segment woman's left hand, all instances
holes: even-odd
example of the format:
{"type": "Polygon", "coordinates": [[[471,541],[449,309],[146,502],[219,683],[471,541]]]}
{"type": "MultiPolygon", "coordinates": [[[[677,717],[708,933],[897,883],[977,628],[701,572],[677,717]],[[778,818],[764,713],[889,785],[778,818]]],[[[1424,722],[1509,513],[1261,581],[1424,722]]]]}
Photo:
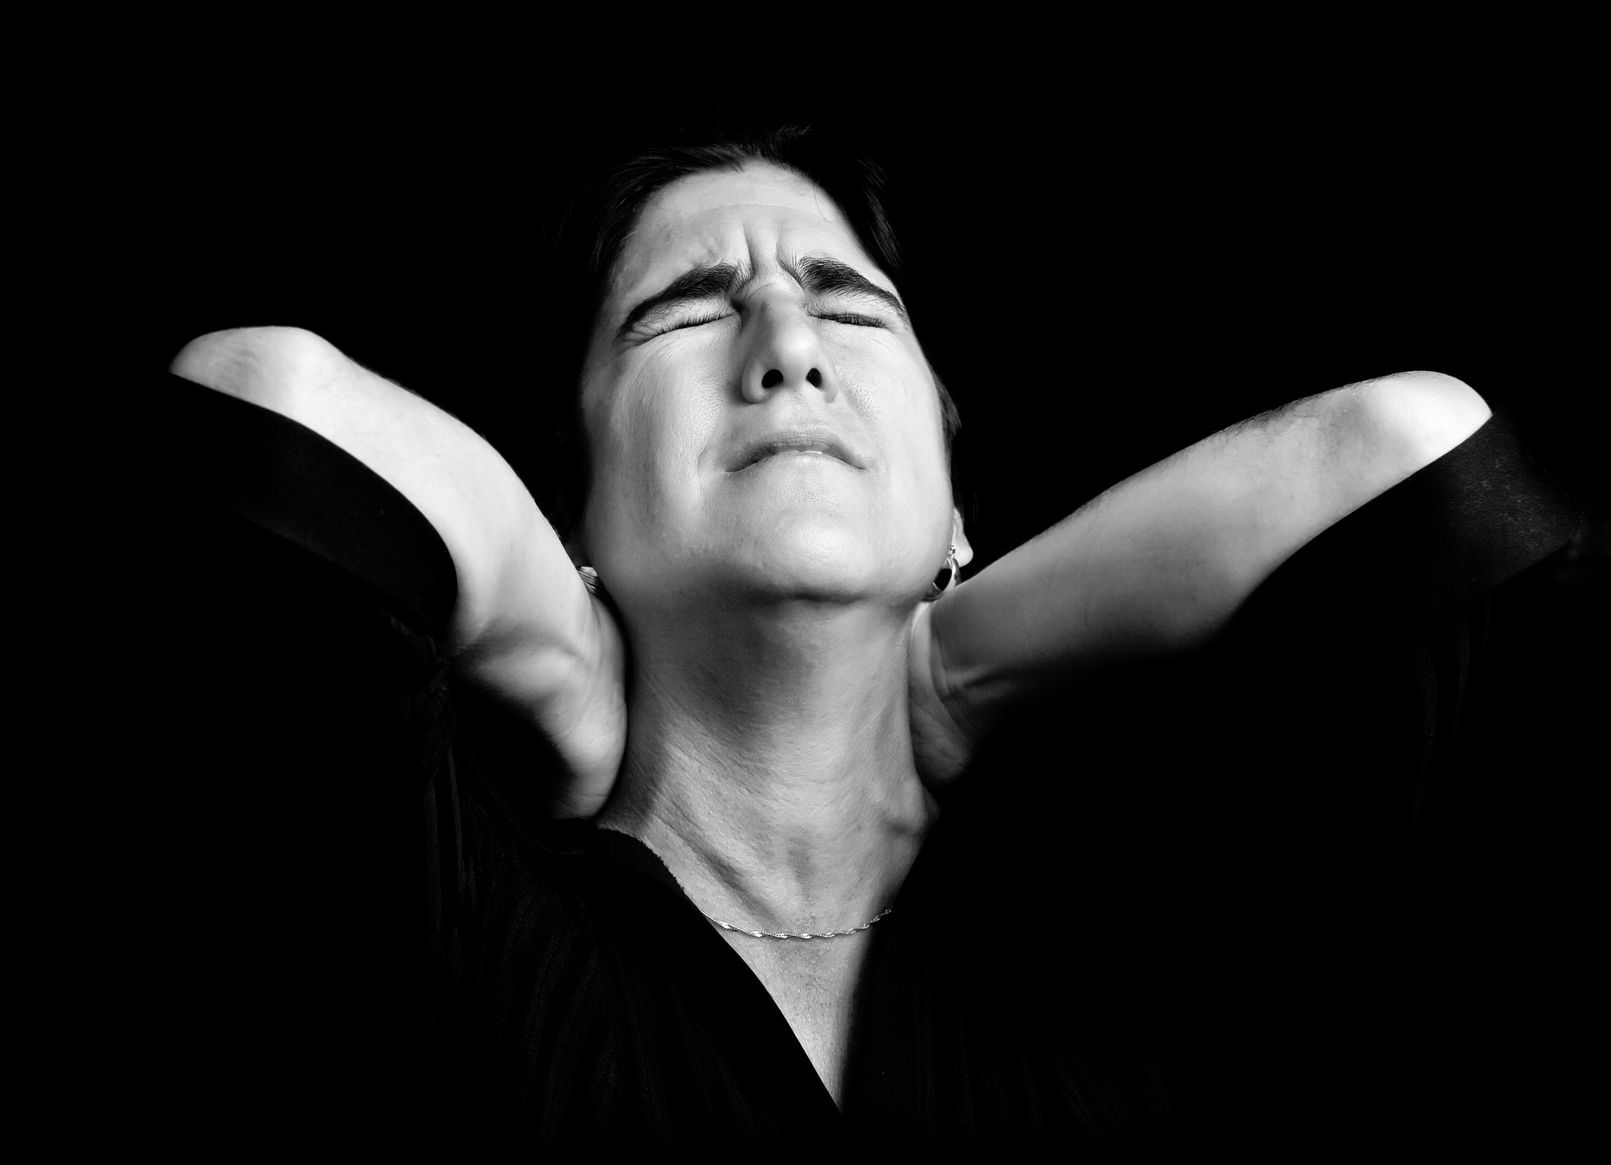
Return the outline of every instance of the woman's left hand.
{"type": "Polygon", "coordinates": [[[940,788],[961,774],[971,757],[974,740],[945,699],[946,678],[941,649],[935,637],[932,616],[935,606],[949,597],[949,593],[935,602],[924,602],[912,618],[908,657],[908,679],[909,717],[914,759],[919,776],[930,789],[940,788]]]}

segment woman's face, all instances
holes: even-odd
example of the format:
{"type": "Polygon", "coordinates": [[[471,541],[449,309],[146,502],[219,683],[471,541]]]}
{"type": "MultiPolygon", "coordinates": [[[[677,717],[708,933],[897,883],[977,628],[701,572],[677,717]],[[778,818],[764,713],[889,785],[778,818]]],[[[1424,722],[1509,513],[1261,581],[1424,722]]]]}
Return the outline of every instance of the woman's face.
{"type": "Polygon", "coordinates": [[[652,198],[622,251],[595,326],[584,372],[583,406],[594,466],[582,547],[630,623],[635,611],[675,605],[692,593],[724,603],[794,598],[832,602],[885,597],[894,605],[915,604],[942,563],[952,531],[952,502],[936,386],[892,283],[865,255],[840,213],[823,192],[792,172],[759,164],[739,171],[706,172],[679,180],[652,198]]]}

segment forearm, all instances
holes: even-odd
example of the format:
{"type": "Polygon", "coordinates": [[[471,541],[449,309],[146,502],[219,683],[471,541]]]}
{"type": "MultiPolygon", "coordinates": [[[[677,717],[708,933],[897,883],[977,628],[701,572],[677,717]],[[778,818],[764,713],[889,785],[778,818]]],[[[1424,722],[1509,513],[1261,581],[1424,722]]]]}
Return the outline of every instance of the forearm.
{"type": "Polygon", "coordinates": [[[1213,636],[1254,589],[1291,554],[1330,525],[1446,452],[1476,429],[1489,415],[1480,397],[1461,382],[1435,373],[1409,373],[1313,396],[1214,435],[1122,483],[936,603],[933,617],[935,683],[956,720],[978,733],[1025,692],[1104,661],[1189,648],[1213,636]]]}

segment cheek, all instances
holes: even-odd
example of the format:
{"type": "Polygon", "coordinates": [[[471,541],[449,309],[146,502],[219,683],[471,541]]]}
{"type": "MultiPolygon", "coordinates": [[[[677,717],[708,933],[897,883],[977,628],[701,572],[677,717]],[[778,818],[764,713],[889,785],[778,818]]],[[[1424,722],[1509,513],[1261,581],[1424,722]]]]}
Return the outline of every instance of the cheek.
{"type": "Polygon", "coordinates": [[[613,387],[610,405],[594,410],[591,431],[594,470],[590,514],[636,528],[638,537],[678,526],[682,514],[697,502],[698,475],[708,457],[716,419],[716,401],[697,381],[677,383],[651,364],[636,372],[630,380],[613,387]]]}
{"type": "Polygon", "coordinates": [[[901,452],[894,464],[902,484],[913,489],[933,490],[940,481],[949,492],[949,476],[938,392],[931,379],[923,370],[911,369],[892,376],[847,378],[848,385],[857,398],[863,416],[901,452]]]}

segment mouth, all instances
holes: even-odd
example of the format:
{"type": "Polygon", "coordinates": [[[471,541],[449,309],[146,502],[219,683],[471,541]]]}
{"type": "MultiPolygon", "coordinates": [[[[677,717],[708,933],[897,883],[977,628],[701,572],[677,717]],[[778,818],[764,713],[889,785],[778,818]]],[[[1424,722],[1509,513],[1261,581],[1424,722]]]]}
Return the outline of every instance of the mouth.
{"type": "Polygon", "coordinates": [[[857,469],[865,469],[867,464],[835,435],[823,430],[797,430],[772,434],[744,447],[729,468],[729,472],[738,472],[775,457],[793,455],[833,459],[857,469]]]}

